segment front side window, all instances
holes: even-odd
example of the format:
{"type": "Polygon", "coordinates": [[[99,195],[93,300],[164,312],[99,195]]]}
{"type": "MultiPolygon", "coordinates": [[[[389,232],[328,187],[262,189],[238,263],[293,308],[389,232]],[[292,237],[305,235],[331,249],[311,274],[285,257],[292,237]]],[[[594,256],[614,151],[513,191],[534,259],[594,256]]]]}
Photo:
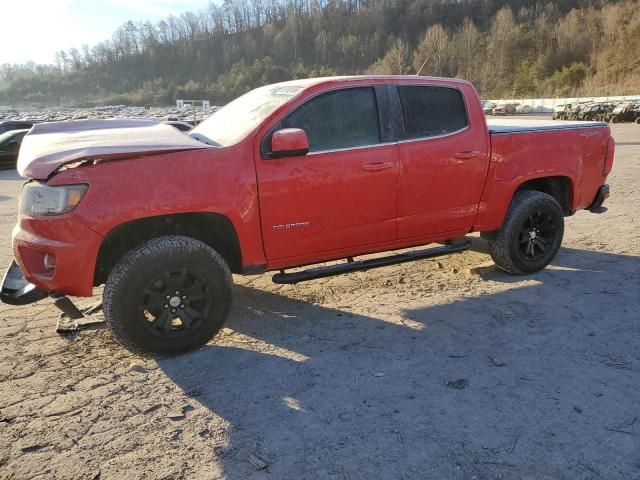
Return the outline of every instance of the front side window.
{"type": "Polygon", "coordinates": [[[278,128],[299,128],[305,131],[309,140],[310,152],[324,151],[370,145],[380,143],[380,134],[379,119],[375,91],[372,87],[359,87],[328,92],[311,99],[285,118],[278,128]]]}
{"type": "Polygon", "coordinates": [[[467,115],[463,97],[459,90],[445,87],[423,86],[398,86],[404,122],[405,139],[411,139],[443,135],[459,131],[468,125],[467,115]]]}

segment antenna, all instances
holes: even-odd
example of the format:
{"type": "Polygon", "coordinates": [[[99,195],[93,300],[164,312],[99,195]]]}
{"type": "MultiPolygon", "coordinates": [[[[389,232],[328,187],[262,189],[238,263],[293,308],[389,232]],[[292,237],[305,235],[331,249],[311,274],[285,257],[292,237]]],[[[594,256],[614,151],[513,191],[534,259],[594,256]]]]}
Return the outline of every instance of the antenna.
{"type": "Polygon", "coordinates": [[[425,66],[427,62],[428,59],[425,59],[425,60],[422,64],[420,68],[416,74],[416,76],[419,76],[421,72],[425,66]]]}

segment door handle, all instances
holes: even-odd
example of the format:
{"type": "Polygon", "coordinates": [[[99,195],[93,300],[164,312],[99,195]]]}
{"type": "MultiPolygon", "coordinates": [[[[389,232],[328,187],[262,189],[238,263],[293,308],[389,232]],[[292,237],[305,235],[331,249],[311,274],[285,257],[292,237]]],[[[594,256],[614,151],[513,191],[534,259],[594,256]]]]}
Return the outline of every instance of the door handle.
{"type": "Polygon", "coordinates": [[[455,159],[465,160],[473,158],[478,156],[482,153],[478,151],[460,151],[453,155],[455,159]]]}
{"type": "Polygon", "coordinates": [[[394,164],[390,162],[373,162],[375,163],[366,164],[362,166],[362,170],[367,171],[379,171],[391,168],[394,164]]]}

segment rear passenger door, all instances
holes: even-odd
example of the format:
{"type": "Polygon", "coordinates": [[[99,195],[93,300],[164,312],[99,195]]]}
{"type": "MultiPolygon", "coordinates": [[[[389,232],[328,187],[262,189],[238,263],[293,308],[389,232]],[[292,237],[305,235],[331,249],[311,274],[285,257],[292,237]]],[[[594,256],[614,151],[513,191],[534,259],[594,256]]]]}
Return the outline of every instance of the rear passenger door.
{"type": "MultiPolygon", "coordinates": [[[[487,170],[489,149],[486,127],[479,105],[471,109],[466,105],[465,95],[461,89],[435,85],[398,85],[397,107],[400,111],[403,123],[399,144],[400,160],[400,171],[398,201],[398,220],[397,227],[399,239],[426,236],[464,229],[470,229],[476,214],[487,170]]],[[[471,95],[473,91],[470,86],[466,94],[471,95]]]]}

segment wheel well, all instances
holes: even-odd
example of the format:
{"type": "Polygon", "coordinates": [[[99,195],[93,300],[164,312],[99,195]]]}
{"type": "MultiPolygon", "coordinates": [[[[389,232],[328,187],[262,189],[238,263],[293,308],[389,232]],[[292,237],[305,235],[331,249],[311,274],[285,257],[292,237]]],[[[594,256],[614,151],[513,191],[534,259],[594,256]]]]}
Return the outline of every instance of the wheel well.
{"type": "Polygon", "coordinates": [[[110,231],[103,241],[99,251],[94,277],[94,286],[104,283],[109,274],[118,261],[128,252],[134,248],[151,239],[167,235],[181,235],[191,237],[206,243],[219,253],[225,260],[233,273],[239,273],[242,267],[241,251],[236,233],[229,219],[222,215],[214,213],[202,212],[204,213],[189,213],[149,217],[127,222],[116,227],[110,231]]]}
{"type": "Polygon", "coordinates": [[[515,193],[525,190],[531,190],[543,192],[555,198],[560,205],[566,217],[567,216],[572,214],[571,205],[572,196],[571,181],[568,177],[559,177],[548,177],[529,180],[521,185],[520,186],[515,193]]]}

